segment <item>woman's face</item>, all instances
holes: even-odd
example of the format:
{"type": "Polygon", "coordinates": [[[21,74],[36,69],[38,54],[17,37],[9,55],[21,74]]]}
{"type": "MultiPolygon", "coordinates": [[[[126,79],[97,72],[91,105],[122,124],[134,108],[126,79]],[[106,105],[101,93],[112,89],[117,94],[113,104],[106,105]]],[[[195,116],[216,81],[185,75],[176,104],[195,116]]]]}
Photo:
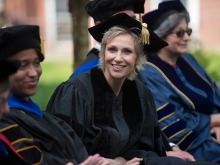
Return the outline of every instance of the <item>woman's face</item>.
{"type": "Polygon", "coordinates": [[[4,90],[6,91],[1,91],[0,94],[0,119],[1,119],[3,114],[9,112],[8,102],[7,104],[9,93],[11,91],[7,90],[4,90]]]}
{"type": "Polygon", "coordinates": [[[13,60],[17,60],[21,61],[21,65],[18,71],[14,74],[9,77],[11,78],[9,78],[12,84],[12,88],[11,90],[12,94],[13,94],[22,98],[26,100],[29,98],[27,97],[34,95],[36,92],[37,85],[40,77],[42,73],[42,69],[40,65],[40,61],[37,53],[35,49],[27,49],[17,53],[10,58],[13,60]]]}
{"type": "Polygon", "coordinates": [[[136,62],[137,56],[134,47],[134,40],[130,34],[120,34],[113,38],[106,46],[105,51],[105,55],[104,59],[105,67],[104,73],[107,80],[109,81],[120,80],[124,81],[127,77],[134,69],[136,62]]]}
{"type": "Polygon", "coordinates": [[[182,30],[186,31],[188,28],[188,26],[185,19],[183,19],[172,31],[172,33],[167,36],[164,40],[170,45],[164,48],[164,49],[171,54],[176,54],[180,55],[187,52],[187,43],[189,39],[189,35],[185,32],[183,36],[182,37],[178,37],[175,33],[181,30],[182,30]]]}

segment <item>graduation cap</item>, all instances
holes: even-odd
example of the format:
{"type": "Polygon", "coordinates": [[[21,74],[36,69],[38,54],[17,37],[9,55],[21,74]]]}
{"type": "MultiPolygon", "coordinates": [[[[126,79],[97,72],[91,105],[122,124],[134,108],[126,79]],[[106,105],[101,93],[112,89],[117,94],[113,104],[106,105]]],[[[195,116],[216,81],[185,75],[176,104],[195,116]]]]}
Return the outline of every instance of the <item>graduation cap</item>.
{"type": "Polygon", "coordinates": [[[144,6],[145,0],[93,0],[88,3],[85,8],[86,8],[87,13],[96,21],[102,21],[108,18],[114,14],[118,12],[126,10],[131,10],[135,12],[133,13],[144,13],[144,6]]]}
{"type": "Polygon", "coordinates": [[[143,16],[143,22],[147,23],[150,29],[154,30],[158,28],[163,21],[167,19],[170,15],[184,11],[187,11],[185,7],[183,5],[180,0],[171,0],[162,2],[158,5],[158,9],[155,10],[148,13],[143,16]]]}
{"type": "Polygon", "coordinates": [[[12,61],[1,58],[0,59],[0,80],[6,78],[8,78],[8,76],[16,72],[20,66],[20,61],[12,61]]]}
{"type": "Polygon", "coordinates": [[[107,19],[107,20],[99,24],[88,29],[90,34],[92,35],[95,40],[101,43],[103,37],[106,31],[107,31],[114,26],[117,26],[128,29],[129,28],[134,28],[132,31],[137,34],[138,37],[139,35],[139,40],[144,46],[144,51],[147,52],[153,52],[158,50],[168,45],[168,44],[157,36],[154,32],[147,29],[147,24],[143,24],[143,25],[138,21],[137,20],[132,18],[126,14],[125,13],[121,13],[107,19]]]}
{"type": "Polygon", "coordinates": [[[39,26],[29,25],[20,25],[16,26],[0,28],[0,57],[8,58],[9,57],[15,54],[20,51],[25,50],[23,49],[35,48],[37,51],[40,58],[40,61],[43,61],[44,57],[44,47],[43,40],[40,36],[39,30],[39,26]]]}

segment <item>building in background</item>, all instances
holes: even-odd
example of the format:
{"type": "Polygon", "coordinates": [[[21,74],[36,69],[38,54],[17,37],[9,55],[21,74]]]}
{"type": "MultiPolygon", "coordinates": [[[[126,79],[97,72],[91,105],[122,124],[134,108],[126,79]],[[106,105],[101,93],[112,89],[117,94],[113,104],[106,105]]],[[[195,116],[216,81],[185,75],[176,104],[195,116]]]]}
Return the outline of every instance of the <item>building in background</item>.
{"type": "MultiPolygon", "coordinates": [[[[42,35],[45,39],[45,43],[46,53],[48,59],[65,59],[70,60],[72,57],[72,52],[71,29],[71,16],[68,10],[68,0],[0,0],[0,25],[4,24],[8,25],[29,24],[36,24],[40,26],[42,35]]],[[[198,39],[201,43],[204,48],[215,51],[220,51],[220,12],[219,8],[220,4],[220,0],[181,0],[186,7],[190,14],[191,20],[189,25],[193,30],[192,39],[198,39]]],[[[147,12],[156,9],[158,5],[162,0],[146,0],[145,5],[145,12],[147,12]]],[[[90,44],[91,47],[94,44],[90,44]]],[[[93,22],[92,20],[89,22],[93,22]]]]}

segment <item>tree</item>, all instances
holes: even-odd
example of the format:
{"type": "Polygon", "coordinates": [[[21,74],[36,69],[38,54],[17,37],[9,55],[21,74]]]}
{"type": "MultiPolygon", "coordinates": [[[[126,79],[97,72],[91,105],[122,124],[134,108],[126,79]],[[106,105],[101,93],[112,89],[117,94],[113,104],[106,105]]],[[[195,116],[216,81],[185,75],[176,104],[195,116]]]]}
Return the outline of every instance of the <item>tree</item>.
{"type": "Polygon", "coordinates": [[[83,61],[85,59],[88,52],[88,15],[85,9],[86,4],[90,1],[88,0],[69,0],[69,12],[71,13],[72,17],[72,35],[74,48],[73,61],[74,67],[74,71],[78,68],[83,61]]]}

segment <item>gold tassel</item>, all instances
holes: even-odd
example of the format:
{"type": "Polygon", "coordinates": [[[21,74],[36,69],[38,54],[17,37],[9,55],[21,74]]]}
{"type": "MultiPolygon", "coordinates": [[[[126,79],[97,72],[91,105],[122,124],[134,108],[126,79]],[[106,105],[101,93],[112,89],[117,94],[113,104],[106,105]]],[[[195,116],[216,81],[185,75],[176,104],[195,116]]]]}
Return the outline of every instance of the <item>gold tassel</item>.
{"type": "Polygon", "coordinates": [[[42,36],[40,36],[41,44],[41,52],[44,56],[45,54],[45,49],[44,44],[44,40],[42,36]]]}
{"type": "Polygon", "coordinates": [[[139,42],[140,42],[145,45],[148,44],[149,46],[150,42],[150,34],[147,28],[147,24],[146,23],[142,23],[142,30],[139,38],[139,42]]]}

